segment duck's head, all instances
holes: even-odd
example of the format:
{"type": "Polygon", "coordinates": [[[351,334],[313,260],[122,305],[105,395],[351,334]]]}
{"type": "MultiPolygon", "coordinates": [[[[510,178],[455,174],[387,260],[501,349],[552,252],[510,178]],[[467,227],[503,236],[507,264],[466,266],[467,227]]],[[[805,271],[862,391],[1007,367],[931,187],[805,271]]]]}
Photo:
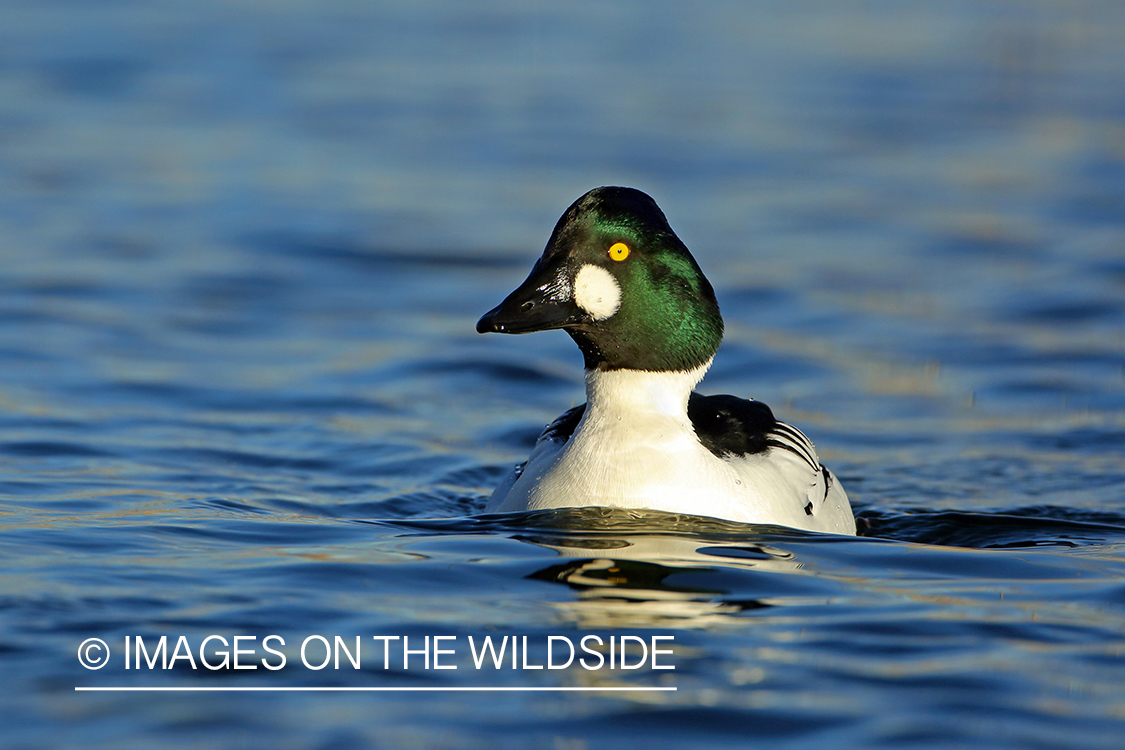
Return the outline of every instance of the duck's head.
{"type": "Polygon", "coordinates": [[[722,339],[723,324],[713,290],[683,242],[677,237],[653,199],[639,190],[621,187],[599,187],[587,193],[570,206],[558,222],[544,252],[525,281],[498,306],[484,315],[477,324],[477,332],[523,333],[560,328],[567,330],[582,351],[587,369],[689,370],[703,366],[713,357],[722,339]]]}

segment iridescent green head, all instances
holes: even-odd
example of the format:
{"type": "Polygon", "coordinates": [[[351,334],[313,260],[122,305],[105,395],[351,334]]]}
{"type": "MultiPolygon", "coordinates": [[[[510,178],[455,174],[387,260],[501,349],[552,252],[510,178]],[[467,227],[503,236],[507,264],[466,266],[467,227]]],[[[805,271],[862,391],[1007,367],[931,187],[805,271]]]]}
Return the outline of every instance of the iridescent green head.
{"type": "Polygon", "coordinates": [[[722,339],[723,323],[712,287],[655,202],[643,192],[625,187],[600,187],[583,195],[561,216],[546,247],[527,279],[497,307],[483,316],[476,326],[479,332],[521,333],[558,328],[566,330],[581,348],[587,369],[692,370],[712,359],[722,339]]]}

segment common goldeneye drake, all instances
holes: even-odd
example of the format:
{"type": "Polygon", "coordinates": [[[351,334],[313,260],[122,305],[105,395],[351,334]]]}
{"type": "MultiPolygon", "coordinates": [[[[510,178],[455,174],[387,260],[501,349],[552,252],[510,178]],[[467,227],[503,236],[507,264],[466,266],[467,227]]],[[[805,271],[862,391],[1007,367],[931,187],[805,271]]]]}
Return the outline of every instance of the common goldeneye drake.
{"type": "Polygon", "coordinates": [[[573,338],[584,356],[587,402],[564,413],[544,430],[527,461],[515,469],[493,493],[485,511],[498,512],[589,506],[645,509],[854,535],[857,529],[846,493],[834,475],[820,463],[813,445],[800,430],[776,419],[766,404],[727,395],[704,396],[692,391],[709,367],[722,339],[723,323],[712,287],[651,196],[629,187],[599,187],[585,194],[566,210],[525,282],[477,323],[477,332],[523,333],[562,328],[573,338]]]}

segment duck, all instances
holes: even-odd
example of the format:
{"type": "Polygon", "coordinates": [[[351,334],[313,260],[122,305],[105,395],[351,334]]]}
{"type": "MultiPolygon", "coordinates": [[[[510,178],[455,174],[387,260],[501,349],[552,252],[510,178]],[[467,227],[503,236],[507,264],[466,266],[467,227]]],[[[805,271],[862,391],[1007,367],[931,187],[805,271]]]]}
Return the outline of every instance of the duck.
{"type": "Polygon", "coordinates": [[[515,334],[561,329],[570,335],[583,356],[586,402],[560,415],[543,430],[526,461],[515,467],[488,498],[486,514],[593,506],[709,517],[748,524],[780,526],[807,531],[856,535],[856,523],[846,491],[833,473],[820,462],[814,445],[800,429],[777,419],[766,403],[729,395],[701,395],[694,390],[711,365],[722,340],[724,324],[713,288],[652,197],[635,188],[604,186],[586,192],[564,212],[525,281],[477,322],[477,332],[515,334]]]}

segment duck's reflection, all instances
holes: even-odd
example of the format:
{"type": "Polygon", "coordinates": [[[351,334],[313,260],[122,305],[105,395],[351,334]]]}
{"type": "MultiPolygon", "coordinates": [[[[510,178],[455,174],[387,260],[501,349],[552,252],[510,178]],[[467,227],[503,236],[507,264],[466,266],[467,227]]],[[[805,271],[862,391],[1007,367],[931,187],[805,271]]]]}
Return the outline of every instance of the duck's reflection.
{"type": "MultiPolygon", "coordinates": [[[[555,550],[565,561],[538,570],[528,578],[562,584],[577,592],[577,598],[553,604],[570,620],[582,628],[650,627],[657,628],[712,628],[746,612],[772,606],[762,599],[739,597],[730,587],[729,570],[796,573],[803,567],[792,552],[761,541],[762,531],[745,525],[670,514],[604,511],[595,519],[587,518],[591,513],[565,513],[551,519],[559,524],[550,530],[543,528],[545,519],[538,518],[536,533],[514,535],[517,539],[555,550]]],[[[775,529],[770,529],[771,540],[778,537],[775,529]]]]}

